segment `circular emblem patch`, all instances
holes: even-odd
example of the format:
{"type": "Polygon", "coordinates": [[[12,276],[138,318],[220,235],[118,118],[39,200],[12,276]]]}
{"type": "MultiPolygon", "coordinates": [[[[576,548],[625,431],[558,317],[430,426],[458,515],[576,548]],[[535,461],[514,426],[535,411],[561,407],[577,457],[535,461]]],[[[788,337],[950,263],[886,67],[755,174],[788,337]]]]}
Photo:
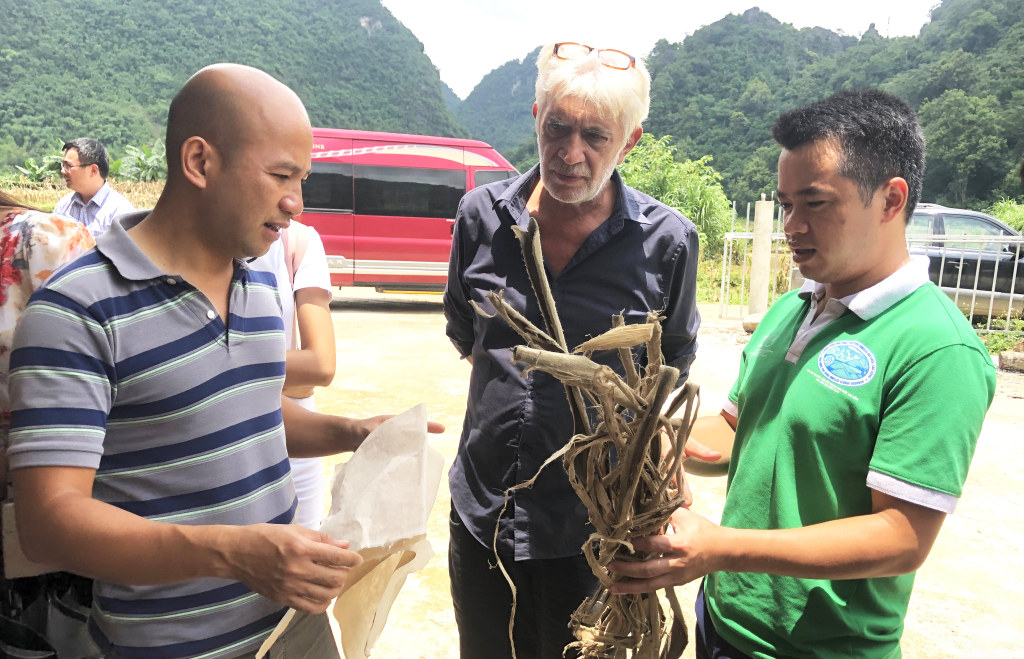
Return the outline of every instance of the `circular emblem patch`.
{"type": "Polygon", "coordinates": [[[874,356],[866,346],[858,341],[835,341],[826,346],[819,355],[818,366],[823,375],[831,381],[844,386],[860,386],[869,382],[876,373],[876,361],[874,356]]]}

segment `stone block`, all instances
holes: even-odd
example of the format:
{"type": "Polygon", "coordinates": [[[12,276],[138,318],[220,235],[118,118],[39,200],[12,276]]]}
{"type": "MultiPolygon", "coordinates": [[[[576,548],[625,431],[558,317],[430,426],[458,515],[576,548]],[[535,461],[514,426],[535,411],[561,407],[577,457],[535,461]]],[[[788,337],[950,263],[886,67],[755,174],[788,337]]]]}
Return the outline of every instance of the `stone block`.
{"type": "Polygon", "coordinates": [[[756,329],[764,315],[764,313],[758,313],[754,314],[751,314],[742,319],[742,328],[749,334],[753,333],[756,329]]]}
{"type": "Polygon", "coordinates": [[[1020,372],[1024,372],[1024,352],[1012,351],[1005,351],[1000,354],[1000,367],[1004,370],[1020,372]]]}

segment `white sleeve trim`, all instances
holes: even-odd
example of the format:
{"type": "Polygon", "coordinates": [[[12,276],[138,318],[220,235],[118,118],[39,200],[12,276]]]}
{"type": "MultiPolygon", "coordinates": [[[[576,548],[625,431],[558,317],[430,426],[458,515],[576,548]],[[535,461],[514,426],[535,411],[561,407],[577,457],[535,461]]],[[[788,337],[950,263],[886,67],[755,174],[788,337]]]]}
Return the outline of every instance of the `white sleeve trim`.
{"type": "Polygon", "coordinates": [[[958,497],[901,480],[880,472],[870,470],[866,479],[866,483],[869,488],[899,499],[948,514],[953,513],[959,500],[958,497]]]}
{"type": "Polygon", "coordinates": [[[738,418],[739,412],[738,408],[738,404],[731,399],[732,398],[727,397],[722,409],[725,412],[729,414],[734,417],[738,418]]]}

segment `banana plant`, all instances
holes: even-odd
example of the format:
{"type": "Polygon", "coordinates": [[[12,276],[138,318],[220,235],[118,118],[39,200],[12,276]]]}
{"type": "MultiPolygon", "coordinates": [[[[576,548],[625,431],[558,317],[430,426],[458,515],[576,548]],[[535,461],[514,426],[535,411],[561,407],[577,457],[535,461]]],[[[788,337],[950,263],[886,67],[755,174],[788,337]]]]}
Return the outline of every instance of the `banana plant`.
{"type": "Polygon", "coordinates": [[[119,164],[119,177],[140,181],[154,181],[166,178],[167,168],[165,149],[163,143],[157,142],[151,147],[144,145],[138,147],[130,145],[125,148],[126,153],[119,164]]]}
{"type": "Polygon", "coordinates": [[[31,157],[26,159],[22,166],[15,166],[18,171],[28,179],[33,182],[40,183],[49,180],[57,180],[60,176],[60,164],[63,157],[63,153],[61,149],[62,142],[57,142],[56,148],[46,155],[42,157],[41,162],[37,162],[36,159],[31,157]]]}

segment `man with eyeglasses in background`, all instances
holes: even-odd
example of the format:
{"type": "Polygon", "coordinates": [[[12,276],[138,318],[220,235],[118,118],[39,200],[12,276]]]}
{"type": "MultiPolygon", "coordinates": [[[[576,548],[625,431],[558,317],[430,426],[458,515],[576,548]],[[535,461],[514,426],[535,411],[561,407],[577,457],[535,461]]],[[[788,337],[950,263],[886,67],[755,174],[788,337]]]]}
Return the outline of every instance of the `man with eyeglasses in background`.
{"type": "MultiPolygon", "coordinates": [[[[508,581],[493,567],[496,549],[516,589],[514,640],[518,657],[557,659],[573,638],[568,626],[572,612],[600,586],[581,551],[594,529],[559,460],[542,471],[532,487],[513,492],[502,515],[505,491],[537,474],[543,462],[570,441],[575,427],[562,383],[539,370],[525,375],[510,359],[510,349],[522,340],[503,320],[476,314],[470,302],[490,311],[486,293],[504,291],[504,300],[540,328],[544,325],[512,226],[527,228],[532,215],[538,222],[546,270],[568,345],[575,346],[611,328],[612,316],[623,311],[627,323],[644,323],[651,311],[663,315],[663,359],[686,375],[695,354],[699,319],[695,299],[699,239],[695,226],[675,210],[625,185],[616,169],[640,138],[649,106],[650,77],[642,62],[623,52],[561,42],[544,47],[539,56],[534,111],[540,163],[521,176],[474,189],[463,198],[456,220],[445,300],[447,332],[460,354],[472,364],[468,406],[459,449],[449,477],[452,500],[449,559],[452,592],[462,659],[510,657],[509,626],[513,597],[508,581]]],[[[593,357],[625,377],[618,354],[611,350],[593,357]]],[[[699,446],[691,453],[711,461],[721,456],[699,446]]]]}
{"type": "Polygon", "coordinates": [[[61,164],[61,173],[66,185],[71,191],[60,200],[54,209],[54,213],[70,217],[84,224],[95,237],[107,231],[115,217],[136,210],[131,202],[110,187],[106,180],[109,172],[109,159],[107,151],[103,144],[93,138],[78,138],[63,144],[64,155],[61,164]]]}

